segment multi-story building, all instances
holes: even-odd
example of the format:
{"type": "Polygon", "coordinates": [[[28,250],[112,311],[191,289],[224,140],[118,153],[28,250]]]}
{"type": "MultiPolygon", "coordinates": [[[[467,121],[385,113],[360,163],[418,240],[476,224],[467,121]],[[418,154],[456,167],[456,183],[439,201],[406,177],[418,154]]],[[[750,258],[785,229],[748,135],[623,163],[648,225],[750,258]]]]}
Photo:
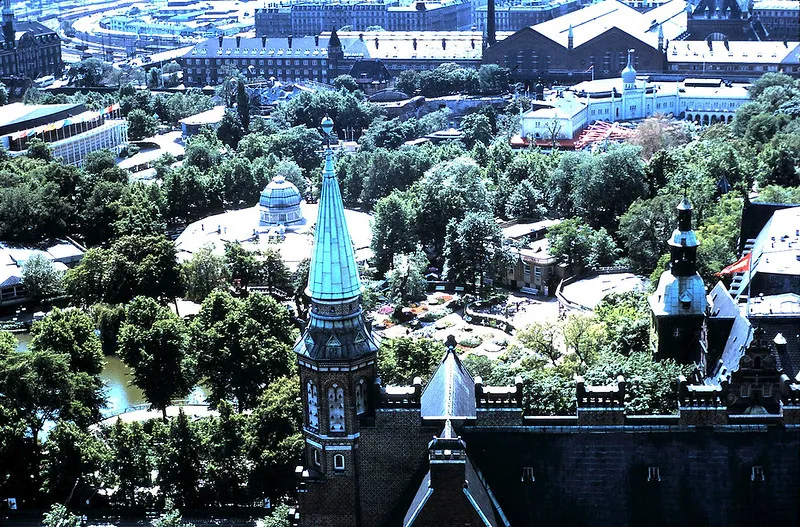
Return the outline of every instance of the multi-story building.
{"type": "Polygon", "coordinates": [[[666,73],[691,76],[714,76],[729,79],[755,80],[766,72],[781,72],[794,76],[800,75],[800,43],[797,39],[800,35],[795,35],[795,41],[713,41],[697,40],[674,41],[670,42],[666,54],[667,63],[666,73]]]}
{"type": "Polygon", "coordinates": [[[374,2],[297,2],[290,5],[270,6],[255,11],[255,31],[257,36],[273,37],[294,35],[298,36],[315,35],[347,26],[353,31],[365,31],[370,28],[379,27],[389,31],[448,31],[469,29],[472,23],[470,3],[463,0],[445,0],[436,2],[420,0],[409,4],[374,2]]]}
{"type": "MultiPolygon", "coordinates": [[[[221,37],[209,39],[195,46],[179,60],[184,72],[184,81],[187,86],[202,86],[220,83],[227,68],[236,68],[250,78],[274,78],[283,82],[306,81],[329,83],[339,74],[352,74],[358,81],[365,70],[363,62],[376,63],[369,67],[383,71],[384,66],[392,77],[407,69],[434,69],[442,63],[451,62],[464,66],[480,66],[483,40],[481,33],[472,31],[410,32],[377,31],[367,32],[333,32],[313,37],[260,38],[234,37],[221,37]]],[[[384,84],[389,80],[382,77],[380,82],[384,84]]]]}
{"type": "Polygon", "coordinates": [[[555,19],[522,29],[495,44],[493,35],[488,35],[488,46],[483,55],[484,62],[497,64],[508,68],[515,79],[530,82],[539,79],[575,82],[592,78],[618,77],[625,67],[629,48],[636,50],[634,66],[641,72],[660,73],[664,68],[664,51],[666,44],[684,32],[686,16],[684,0],[674,0],[643,14],[616,0],[604,0],[555,19]]]}
{"type": "Polygon", "coordinates": [[[797,40],[800,36],[800,3],[793,0],[758,0],[753,3],[752,15],[758,19],[763,26],[770,40],[797,40]]]}
{"type": "Polygon", "coordinates": [[[0,120],[0,138],[3,147],[7,149],[12,156],[25,154],[31,139],[38,138],[48,143],[55,157],[65,163],[80,166],[87,154],[97,150],[108,149],[117,152],[127,143],[127,121],[121,117],[118,104],[96,111],[87,110],[84,104],[42,105],[27,105],[19,102],[4,107],[0,120]]]}
{"type": "MultiPolygon", "coordinates": [[[[308,289],[313,300],[309,322],[294,348],[299,366],[303,445],[302,466],[298,467],[297,507],[290,516],[296,525],[329,527],[398,525],[409,526],[450,525],[664,525],[797,524],[800,501],[800,394],[795,361],[796,335],[784,351],[784,340],[758,330],[743,343],[729,326],[717,332],[733,343],[724,355],[724,372],[710,377],[699,363],[695,384],[680,376],[674,415],[628,415],[628,382],[621,375],[609,386],[591,386],[576,378],[576,411],[571,415],[549,416],[526,415],[523,409],[523,379],[517,376],[513,386],[487,386],[461,363],[454,336],[447,337],[445,355],[424,388],[419,377],[409,386],[390,386],[380,380],[377,369],[378,343],[360,308],[360,282],[333,167],[331,151],[327,152],[308,289]]],[[[672,238],[674,277],[692,276],[696,245],[691,232],[691,206],[682,207],[681,223],[672,238]]],[[[658,309],[680,310],[704,305],[704,288],[681,291],[680,280],[661,279],[671,285],[668,299],[654,299],[658,309]]],[[[657,324],[657,332],[688,337],[670,341],[692,347],[704,337],[695,331],[697,319],[709,316],[702,312],[685,327],[678,320],[657,324]]],[[[667,355],[688,361],[693,354],[671,349],[667,355]]],[[[711,299],[711,317],[723,305],[711,299]]]]}
{"type": "MultiPolygon", "coordinates": [[[[562,16],[580,8],[584,2],[580,0],[551,0],[546,2],[514,3],[508,3],[495,6],[495,22],[497,31],[508,31],[513,32],[522,28],[542,23],[548,20],[562,16]]],[[[487,31],[488,5],[476,7],[475,14],[475,26],[480,31],[487,31]]]]}
{"type": "Polygon", "coordinates": [[[318,37],[255,38],[239,37],[220,37],[206,40],[195,46],[178,60],[184,72],[184,83],[188,86],[216,85],[224,81],[224,75],[230,69],[237,69],[250,78],[262,77],[268,79],[273,77],[283,82],[306,80],[327,83],[338,75],[333,64],[329,64],[329,39],[318,37]]]}
{"type": "Polygon", "coordinates": [[[34,79],[49,75],[60,77],[65,69],[61,56],[61,42],[57,33],[38,22],[25,21],[21,22],[15,21],[13,12],[10,5],[10,0],[4,0],[2,15],[3,19],[2,41],[0,43],[0,78],[24,77],[34,79]]]}

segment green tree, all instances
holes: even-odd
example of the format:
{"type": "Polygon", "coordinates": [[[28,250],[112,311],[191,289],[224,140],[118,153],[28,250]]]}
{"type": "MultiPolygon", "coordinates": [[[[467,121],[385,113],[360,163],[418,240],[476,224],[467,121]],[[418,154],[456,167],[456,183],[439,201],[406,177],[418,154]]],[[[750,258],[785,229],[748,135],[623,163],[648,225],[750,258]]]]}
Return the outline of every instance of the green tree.
{"type": "Polygon", "coordinates": [[[75,309],[62,310],[55,308],[47,316],[33,324],[31,331],[32,338],[30,345],[31,349],[39,351],[47,350],[66,355],[69,359],[70,369],[74,372],[79,372],[97,376],[101,373],[104,365],[101,343],[92,318],[85,312],[75,309]]]}
{"type": "Polygon", "coordinates": [[[214,253],[211,246],[205,245],[193,254],[191,258],[180,265],[180,271],[182,282],[186,291],[186,298],[195,302],[201,302],[215,289],[225,287],[229,282],[229,276],[225,263],[225,258],[214,253]]]}
{"type": "Polygon", "coordinates": [[[579,270],[585,266],[590,268],[611,265],[614,261],[618,251],[613,240],[603,227],[596,231],[577,218],[565,220],[549,229],[547,236],[551,253],[562,263],[579,270]]]}
{"type": "Polygon", "coordinates": [[[336,90],[345,90],[349,92],[354,92],[358,89],[358,85],[356,81],[352,76],[348,75],[338,75],[333,81],[333,85],[336,90]]]}
{"type": "Polygon", "coordinates": [[[35,137],[28,141],[26,154],[28,158],[49,162],[53,160],[53,155],[52,150],[49,145],[39,138],[35,137]]]}
{"type": "Polygon", "coordinates": [[[242,247],[241,244],[229,242],[225,246],[225,264],[227,269],[227,273],[232,279],[239,289],[247,290],[248,286],[258,281],[260,277],[261,267],[254,253],[242,247]]]}
{"type": "Polygon", "coordinates": [[[245,429],[247,420],[244,415],[234,413],[232,406],[224,400],[218,405],[219,417],[207,422],[207,431],[203,438],[205,444],[204,448],[208,453],[208,460],[205,464],[205,470],[215,502],[221,506],[232,505],[241,505],[249,501],[247,482],[250,469],[245,446],[245,429]]]}
{"type": "Polygon", "coordinates": [[[81,519],[78,515],[72,514],[64,505],[57,503],[52,506],[48,512],[44,514],[42,525],[44,527],[81,527],[81,519]]]}
{"type": "Polygon", "coordinates": [[[395,254],[392,269],[387,273],[388,285],[392,300],[397,304],[403,305],[408,301],[412,301],[424,299],[426,295],[427,285],[425,274],[428,264],[428,259],[420,249],[413,253],[407,254],[395,254]]]}
{"type": "Polygon", "coordinates": [[[484,274],[489,270],[491,265],[499,260],[502,256],[503,251],[502,242],[502,234],[499,227],[492,217],[487,213],[468,212],[462,221],[456,223],[454,219],[448,224],[445,245],[445,273],[449,280],[462,284],[473,285],[479,281],[481,291],[484,286],[484,274]]]}
{"type": "Polygon", "coordinates": [[[150,486],[150,477],[152,468],[150,435],[146,433],[141,424],[137,422],[125,423],[118,417],[113,426],[104,428],[105,440],[110,450],[106,476],[118,489],[114,497],[122,506],[133,507],[141,502],[137,497],[137,488],[150,486]]]}
{"type": "Polygon", "coordinates": [[[389,269],[394,258],[398,254],[411,252],[415,245],[415,237],[412,230],[412,212],[406,201],[399,192],[395,192],[377,202],[372,222],[372,234],[371,246],[374,256],[374,265],[379,276],[385,274],[389,269]]]}
{"type": "Polygon", "coordinates": [[[247,93],[245,85],[243,82],[237,82],[237,94],[236,98],[237,102],[236,108],[239,119],[245,134],[248,131],[250,122],[250,99],[247,93]]]}
{"type": "Polygon", "coordinates": [[[170,405],[173,398],[186,396],[191,390],[195,379],[193,359],[189,354],[187,331],[183,320],[151,298],[137,296],[126,308],[126,318],[119,331],[119,349],[123,358],[133,371],[133,383],[142,390],[146,399],[152,407],[161,411],[166,421],[166,408],[170,405]]]}
{"type": "Polygon", "coordinates": [[[467,147],[471,148],[478,142],[488,145],[491,141],[492,137],[492,129],[489,119],[483,115],[478,113],[474,113],[464,117],[461,122],[461,129],[464,135],[464,139],[467,147]]]}
{"type": "Polygon", "coordinates": [[[181,408],[177,417],[164,426],[164,437],[160,438],[156,458],[156,464],[158,471],[157,483],[166,497],[170,499],[178,506],[196,507],[200,505],[200,486],[203,468],[202,461],[205,453],[202,448],[202,440],[198,424],[189,420],[181,408]]]}
{"type": "Polygon", "coordinates": [[[70,422],[59,421],[53,430],[49,431],[43,450],[45,454],[42,461],[43,490],[51,499],[67,502],[75,490],[84,491],[98,488],[101,482],[96,475],[107,460],[109,452],[105,444],[92,434],[70,422]]]}
{"type": "Polygon", "coordinates": [[[598,321],[602,326],[602,343],[601,347],[605,350],[624,355],[639,352],[649,352],[650,324],[651,313],[645,294],[638,292],[621,293],[613,293],[603,298],[594,311],[598,321]]]}
{"type": "Polygon", "coordinates": [[[653,269],[659,257],[666,249],[666,242],[677,224],[676,197],[669,193],[662,193],[653,198],[635,201],[620,219],[619,235],[626,250],[629,258],[638,272],[649,273],[653,269]]]}
{"type": "Polygon", "coordinates": [[[269,497],[273,503],[294,490],[296,485],[295,468],[301,460],[304,443],[299,428],[302,418],[303,411],[298,394],[300,389],[296,377],[281,377],[273,380],[262,392],[252,413],[248,418],[244,436],[248,460],[252,465],[248,481],[251,495],[269,497]]]}
{"type": "Polygon", "coordinates": [[[481,92],[496,94],[509,92],[509,70],[494,64],[483,64],[478,71],[478,78],[481,92]]]}
{"type": "Polygon", "coordinates": [[[239,142],[245,133],[245,129],[238,113],[228,109],[225,112],[217,128],[217,136],[219,140],[230,148],[235,150],[239,142]]]}
{"type": "Polygon", "coordinates": [[[387,339],[382,340],[378,354],[378,369],[382,382],[387,385],[410,385],[415,377],[421,377],[423,382],[427,382],[444,355],[445,349],[441,342],[430,339],[414,339],[406,337],[387,339]]]}
{"type": "Polygon", "coordinates": [[[238,300],[226,292],[217,290],[211,293],[203,303],[199,314],[191,323],[192,348],[196,350],[198,369],[210,390],[209,400],[216,405],[225,400],[236,400],[240,412],[254,407],[259,395],[271,381],[292,371],[293,359],[291,352],[295,334],[287,310],[270,297],[253,293],[243,300],[238,300]]]}
{"type": "Polygon", "coordinates": [[[523,346],[538,356],[547,358],[554,366],[563,355],[563,350],[559,341],[560,329],[557,325],[551,322],[544,321],[542,322],[535,322],[527,326],[516,334],[517,338],[523,346]]]}
{"type": "Polygon", "coordinates": [[[167,498],[164,511],[161,516],[152,522],[153,527],[194,527],[194,524],[184,521],[180,512],[175,506],[174,500],[167,498]]]}
{"type": "Polygon", "coordinates": [[[584,366],[593,361],[594,357],[599,350],[601,335],[601,328],[594,317],[577,314],[572,314],[567,317],[562,329],[564,341],[567,351],[574,354],[580,365],[584,366]]]}
{"type": "Polygon", "coordinates": [[[27,291],[29,297],[32,301],[37,303],[43,300],[61,294],[62,288],[63,271],[56,269],[52,261],[41,253],[34,253],[24,264],[22,270],[22,284],[27,291]]]}
{"type": "Polygon", "coordinates": [[[128,136],[131,141],[139,141],[145,138],[155,135],[158,127],[158,123],[157,119],[140,108],[135,108],[127,115],[128,127],[128,136]]]}

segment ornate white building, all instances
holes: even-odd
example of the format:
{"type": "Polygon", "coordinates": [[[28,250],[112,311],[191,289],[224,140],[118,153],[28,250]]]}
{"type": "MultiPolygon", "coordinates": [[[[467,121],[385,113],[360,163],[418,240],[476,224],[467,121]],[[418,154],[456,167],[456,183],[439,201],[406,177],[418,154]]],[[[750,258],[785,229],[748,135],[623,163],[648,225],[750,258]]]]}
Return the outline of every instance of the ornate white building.
{"type": "Polygon", "coordinates": [[[583,128],[597,121],[615,122],[642,119],[656,115],[672,116],[696,122],[702,126],[719,122],[731,122],[738,107],[749,101],[748,84],[727,84],[719,79],[686,79],[680,82],[661,83],[638,79],[632,64],[632,49],[628,57],[628,62],[620,78],[582,82],[561,93],[559,97],[546,102],[551,107],[532,110],[522,115],[522,137],[534,139],[550,139],[554,128],[560,130],[557,139],[575,139],[583,128]]]}

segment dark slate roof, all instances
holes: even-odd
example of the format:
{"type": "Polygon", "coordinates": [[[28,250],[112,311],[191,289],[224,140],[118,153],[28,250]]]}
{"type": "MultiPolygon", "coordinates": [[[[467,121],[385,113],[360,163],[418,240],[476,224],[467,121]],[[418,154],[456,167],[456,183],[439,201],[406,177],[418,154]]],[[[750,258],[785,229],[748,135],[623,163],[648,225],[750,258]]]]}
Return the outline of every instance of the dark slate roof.
{"type": "Polygon", "coordinates": [[[740,311],[736,303],[731,296],[723,282],[718,282],[714,287],[709,295],[710,296],[711,316],[717,318],[733,318],[740,315],[740,311]]]}
{"type": "Polygon", "coordinates": [[[742,356],[752,340],[753,336],[752,327],[749,320],[743,315],[739,315],[735,319],[731,330],[722,353],[721,360],[724,369],[718,366],[713,377],[713,384],[717,384],[730,373],[738,371],[742,356]]]}
{"type": "Polygon", "coordinates": [[[475,509],[484,521],[485,525],[495,527],[505,524],[499,522],[495,513],[489,493],[489,490],[485,483],[484,479],[474,465],[469,457],[467,457],[465,477],[467,484],[463,491],[475,509]]]}
{"type": "Polygon", "coordinates": [[[381,60],[377,59],[359,59],[353,64],[349,73],[358,82],[369,82],[380,81],[378,82],[389,81],[392,77],[388,70],[381,60]]]}
{"type": "MultiPolygon", "coordinates": [[[[466,458],[464,495],[483,521],[483,525],[491,527],[508,526],[507,522],[499,518],[492,503],[489,490],[484,479],[469,457],[466,458]]],[[[423,478],[403,520],[403,527],[412,526],[432,495],[437,491],[430,486],[431,475],[429,470],[423,478]]]]}
{"type": "MultiPolygon", "coordinates": [[[[15,33],[16,39],[19,40],[20,36],[25,33],[31,33],[36,36],[55,34],[56,32],[37,21],[15,21],[13,26],[15,33]]],[[[5,42],[4,32],[0,31],[0,42],[5,42]]]]}
{"type": "Polygon", "coordinates": [[[454,350],[448,350],[424,391],[421,397],[421,417],[432,419],[476,419],[475,384],[473,379],[456,354],[454,350]]]}
{"type": "Polygon", "coordinates": [[[407,527],[411,525],[421,511],[422,509],[433,492],[433,490],[430,486],[430,471],[428,471],[423,478],[419,487],[403,520],[403,527],[407,527]]]}

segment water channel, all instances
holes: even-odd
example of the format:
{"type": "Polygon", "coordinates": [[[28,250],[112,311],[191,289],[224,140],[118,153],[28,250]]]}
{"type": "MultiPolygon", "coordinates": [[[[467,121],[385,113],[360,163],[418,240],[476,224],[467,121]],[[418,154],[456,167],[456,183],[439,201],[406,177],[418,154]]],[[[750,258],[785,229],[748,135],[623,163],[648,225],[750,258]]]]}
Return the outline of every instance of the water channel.
{"type": "MultiPolygon", "coordinates": [[[[124,412],[126,408],[146,402],[142,392],[137,387],[132,385],[132,378],[130,369],[117,356],[105,356],[105,366],[100,376],[106,386],[105,394],[107,399],[107,406],[100,412],[105,416],[112,416],[124,412]]],[[[18,341],[17,351],[27,351],[31,337],[29,333],[19,333],[15,334],[18,341]]],[[[202,400],[205,394],[198,386],[189,398],[198,398],[202,400]]]]}

